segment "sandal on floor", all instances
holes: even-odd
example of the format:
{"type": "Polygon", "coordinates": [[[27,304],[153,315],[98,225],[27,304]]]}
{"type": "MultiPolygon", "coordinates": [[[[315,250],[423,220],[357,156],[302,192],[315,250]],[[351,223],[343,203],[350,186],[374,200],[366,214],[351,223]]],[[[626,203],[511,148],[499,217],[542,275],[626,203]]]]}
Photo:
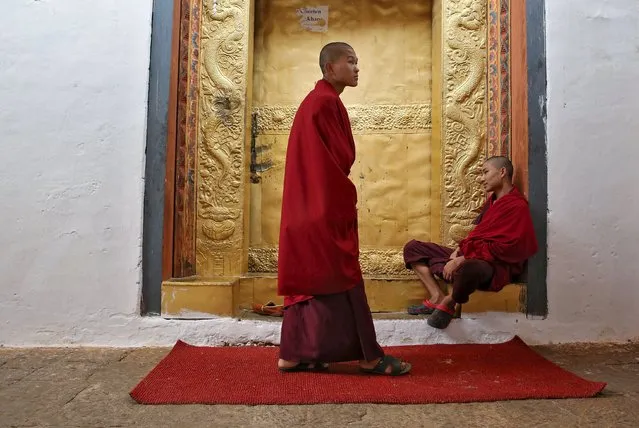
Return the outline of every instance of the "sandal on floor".
{"type": "Polygon", "coordinates": [[[441,329],[447,328],[450,323],[455,316],[455,312],[454,310],[442,305],[437,305],[437,307],[429,317],[427,321],[428,325],[434,328],[441,329]]]}
{"type": "Polygon", "coordinates": [[[434,304],[427,300],[425,300],[422,304],[409,306],[407,309],[407,313],[411,315],[429,315],[433,313],[437,305],[434,304]]]}
{"type": "Polygon", "coordinates": [[[261,304],[253,303],[252,306],[252,311],[260,315],[279,317],[283,317],[283,309],[284,311],[283,305],[276,305],[274,302],[270,301],[265,304],[261,304]]]}
{"type": "Polygon", "coordinates": [[[318,363],[305,363],[301,362],[296,365],[292,367],[277,367],[282,372],[290,373],[291,372],[322,372],[328,370],[329,365],[326,363],[316,362],[318,363]]]}
{"type": "Polygon", "coordinates": [[[361,371],[368,374],[376,374],[393,376],[397,376],[407,374],[412,368],[411,364],[389,355],[386,355],[380,359],[376,366],[371,369],[365,369],[360,367],[361,371]],[[386,371],[389,366],[391,367],[391,371],[386,373],[386,371]],[[406,366],[402,369],[402,363],[406,366]]]}

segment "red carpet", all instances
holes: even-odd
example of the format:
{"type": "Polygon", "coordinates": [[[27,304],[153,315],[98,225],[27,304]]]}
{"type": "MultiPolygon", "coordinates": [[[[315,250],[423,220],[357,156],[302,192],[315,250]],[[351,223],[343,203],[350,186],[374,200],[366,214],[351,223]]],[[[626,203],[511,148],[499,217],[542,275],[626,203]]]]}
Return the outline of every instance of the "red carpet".
{"type": "Polygon", "coordinates": [[[278,347],[195,347],[179,341],[172,350],[129,394],[139,403],[149,404],[295,404],[344,403],[380,403],[403,404],[488,401],[524,399],[592,397],[603,390],[606,384],[588,381],[564,370],[537,354],[517,337],[508,342],[494,345],[471,344],[391,347],[386,349],[388,353],[405,359],[414,365],[411,374],[399,377],[361,375],[354,364],[333,364],[327,373],[280,373],[276,367],[278,347]]]}

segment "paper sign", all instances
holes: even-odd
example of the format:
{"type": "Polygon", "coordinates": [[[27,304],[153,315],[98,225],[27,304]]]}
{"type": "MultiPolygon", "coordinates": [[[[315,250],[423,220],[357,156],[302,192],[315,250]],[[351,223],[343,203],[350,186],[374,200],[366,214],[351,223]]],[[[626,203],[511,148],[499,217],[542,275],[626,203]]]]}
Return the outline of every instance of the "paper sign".
{"type": "Polygon", "coordinates": [[[315,6],[313,7],[304,7],[297,10],[297,15],[300,20],[300,24],[303,29],[314,32],[324,32],[328,31],[328,6],[315,6]]]}

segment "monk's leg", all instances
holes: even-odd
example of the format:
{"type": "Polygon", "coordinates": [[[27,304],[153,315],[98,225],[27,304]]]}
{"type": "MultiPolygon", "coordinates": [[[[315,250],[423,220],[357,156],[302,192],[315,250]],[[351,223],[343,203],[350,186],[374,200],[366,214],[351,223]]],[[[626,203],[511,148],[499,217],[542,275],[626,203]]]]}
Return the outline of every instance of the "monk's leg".
{"type": "MultiPolygon", "coordinates": [[[[388,358],[395,359],[391,356],[386,356],[377,341],[375,329],[372,316],[363,284],[348,291],[347,294],[350,302],[358,336],[358,344],[360,351],[360,367],[365,370],[373,370],[383,358],[388,358]]],[[[411,369],[410,363],[398,360],[399,366],[402,372],[411,369]]],[[[389,364],[384,371],[387,374],[391,374],[392,368],[389,364]]]]}
{"type": "Polygon", "coordinates": [[[493,268],[488,262],[481,260],[470,259],[464,261],[454,274],[453,277],[452,292],[442,299],[442,304],[453,310],[456,304],[463,304],[468,302],[470,295],[478,289],[483,290],[488,289],[493,275],[493,268]]]}
{"type": "Polygon", "coordinates": [[[441,275],[444,267],[453,251],[452,249],[428,242],[424,242],[413,240],[404,245],[404,260],[407,268],[414,270],[430,296],[428,300],[433,305],[439,304],[443,299],[445,294],[441,289],[434,275],[441,275]]]}
{"type": "Polygon", "coordinates": [[[454,316],[455,305],[468,302],[470,294],[479,289],[488,289],[493,273],[493,267],[488,263],[481,260],[465,260],[453,274],[452,292],[443,299],[439,307],[434,311],[427,321],[429,326],[439,329],[443,329],[447,328],[454,316]]]}
{"type": "MultiPolygon", "coordinates": [[[[281,333],[279,369],[297,369],[298,364],[310,371],[318,364],[358,360],[362,369],[373,370],[382,358],[388,358],[377,341],[374,325],[363,283],[349,290],[338,294],[316,296],[311,300],[300,302],[290,306],[285,310],[281,333]]],[[[399,362],[401,370],[411,369],[409,363],[399,362]]],[[[392,367],[387,367],[386,371],[389,375],[392,367]]]]}
{"type": "Polygon", "coordinates": [[[316,345],[314,334],[308,334],[313,332],[314,319],[316,315],[310,306],[308,301],[304,301],[291,306],[285,309],[284,314],[281,331],[280,346],[280,357],[278,361],[278,366],[279,370],[294,369],[302,364],[306,365],[307,370],[315,370],[325,368],[326,365],[316,360],[313,351],[316,345]]]}
{"type": "Polygon", "coordinates": [[[291,318],[294,317],[289,310],[285,310],[282,325],[281,334],[280,357],[278,361],[278,368],[292,368],[296,366],[300,363],[299,358],[297,358],[293,351],[295,348],[296,331],[295,326],[291,325],[291,318]],[[290,360],[281,358],[284,356],[290,360]]]}
{"type": "Polygon", "coordinates": [[[429,267],[422,263],[417,262],[411,264],[412,269],[413,269],[428,292],[429,296],[430,296],[428,300],[434,305],[441,303],[445,296],[445,293],[441,289],[438,282],[435,279],[429,267]]]}
{"type": "MultiPolygon", "coordinates": [[[[348,361],[359,361],[362,369],[372,369],[385,355],[377,340],[374,326],[363,283],[347,291],[335,294],[316,296],[312,299],[294,304],[285,309],[280,338],[280,358],[278,365],[280,369],[296,369],[299,364],[307,370],[318,371],[312,369],[321,368],[318,364],[348,361]]],[[[411,367],[405,363],[399,363],[403,370],[411,367]]]]}

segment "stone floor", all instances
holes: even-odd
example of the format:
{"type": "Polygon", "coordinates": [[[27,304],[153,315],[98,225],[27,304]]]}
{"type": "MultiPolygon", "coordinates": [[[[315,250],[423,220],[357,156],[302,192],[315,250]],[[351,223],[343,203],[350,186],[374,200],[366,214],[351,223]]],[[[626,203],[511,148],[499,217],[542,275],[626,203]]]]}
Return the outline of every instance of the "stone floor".
{"type": "Polygon", "coordinates": [[[95,349],[77,348],[55,349],[0,349],[0,427],[56,426],[61,427],[276,427],[321,426],[336,427],[585,427],[639,427],[639,344],[622,345],[569,345],[536,347],[537,351],[558,364],[584,377],[610,383],[603,395],[594,399],[574,400],[537,400],[485,403],[395,406],[389,405],[242,406],[145,406],[136,404],[128,395],[132,387],[167,353],[169,349],[95,349]]]}

